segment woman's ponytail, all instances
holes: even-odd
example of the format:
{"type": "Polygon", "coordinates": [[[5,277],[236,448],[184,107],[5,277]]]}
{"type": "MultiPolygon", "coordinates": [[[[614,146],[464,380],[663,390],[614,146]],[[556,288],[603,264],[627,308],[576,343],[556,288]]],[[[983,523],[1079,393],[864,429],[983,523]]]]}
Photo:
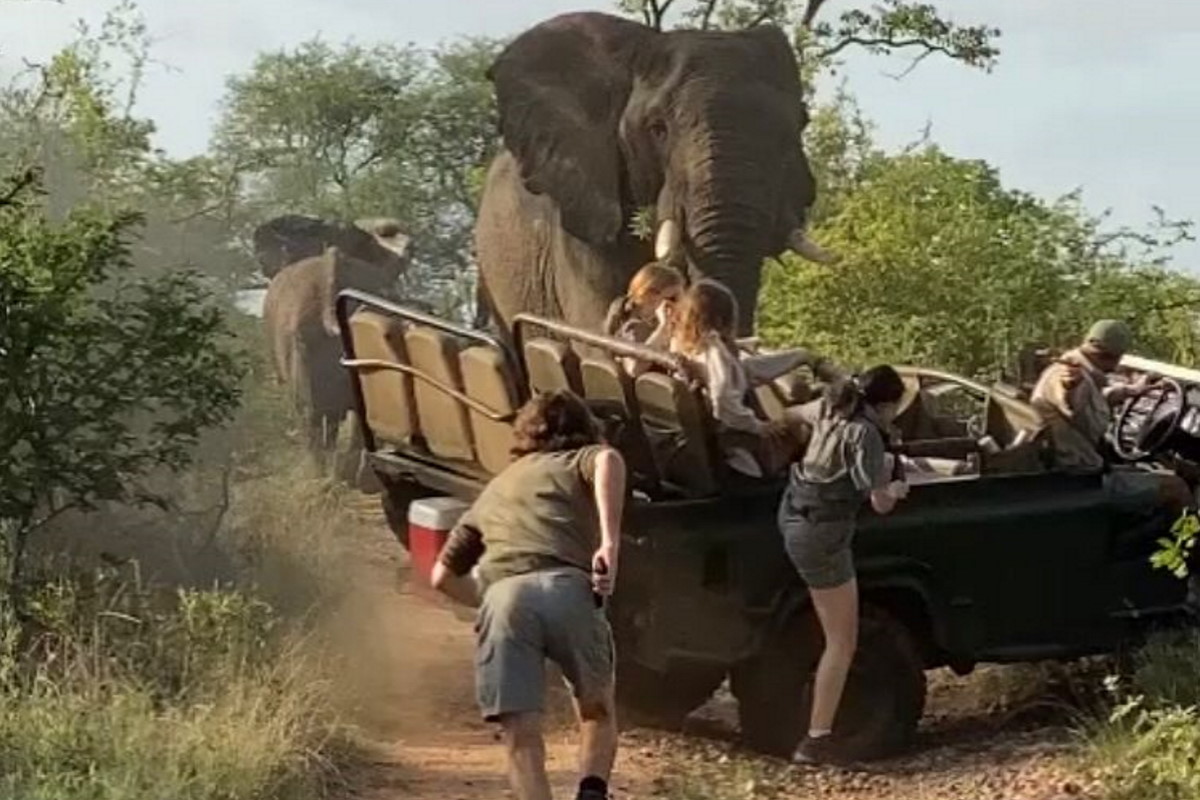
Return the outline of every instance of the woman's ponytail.
{"type": "Polygon", "coordinates": [[[899,402],[904,393],[904,383],[894,368],[888,365],[879,365],[869,369],[859,375],[835,381],[828,386],[825,392],[825,397],[832,413],[843,418],[849,419],[861,412],[864,406],[875,406],[899,402]]]}

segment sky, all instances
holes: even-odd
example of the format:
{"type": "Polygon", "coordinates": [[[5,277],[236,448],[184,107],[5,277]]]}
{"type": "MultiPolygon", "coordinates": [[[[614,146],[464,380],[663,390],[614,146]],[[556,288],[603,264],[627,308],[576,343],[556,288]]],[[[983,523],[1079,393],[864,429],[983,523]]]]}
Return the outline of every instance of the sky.
{"type": "MultiPolygon", "coordinates": [[[[901,81],[893,79],[906,62],[854,55],[840,77],[876,126],[880,142],[889,148],[911,143],[929,126],[933,140],[957,157],[982,158],[999,167],[1005,183],[1051,199],[1080,187],[1086,205],[1095,212],[1112,209],[1117,222],[1136,225],[1151,219],[1151,205],[1162,206],[1169,216],[1200,220],[1200,147],[1195,144],[1200,128],[1200,4],[1182,0],[1141,0],[1137,4],[1106,0],[936,0],[938,8],[957,21],[990,24],[1002,30],[1000,63],[990,75],[932,57],[901,81]]],[[[557,13],[576,10],[613,10],[610,0],[212,0],[138,0],[155,43],[156,64],[147,77],[138,111],[158,123],[157,145],[178,157],[195,154],[205,149],[227,77],[245,71],[260,51],[287,48],[318,35],[329,42],[393,42],[432,46],[459,36],[507,36],[557,13]]],[[[19,58],[38,60],[70,41],[77,18],[100,19],[111,0],[0,0],[0,74],[11,73],[19,58]]],[[[1200,245],[1181,249],[1177,265],[1200,272],[1200,245]]],[[[821,13],[831,15],[851,5],[850,0],[830,0],[821,13]]]]}

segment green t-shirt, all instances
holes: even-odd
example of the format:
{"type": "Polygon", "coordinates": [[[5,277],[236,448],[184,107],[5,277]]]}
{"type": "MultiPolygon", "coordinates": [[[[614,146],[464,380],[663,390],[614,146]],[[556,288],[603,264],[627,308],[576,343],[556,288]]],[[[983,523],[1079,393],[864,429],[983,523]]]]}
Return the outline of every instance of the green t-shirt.
{"type": "Polygon", "coordinates": [[[478,563],[480,580],[487,586],[503,578],[552,567],[573,566],[590,573],[592,558],[600,542],[598,513],[594,501],[593,484],[597,457],[604,447],[589,446],[577,450],[529,454],[518,459],[492,480],[460,520],[451,539],[460,538],[474,529],[482,538],[483,552],[478,563]]]}

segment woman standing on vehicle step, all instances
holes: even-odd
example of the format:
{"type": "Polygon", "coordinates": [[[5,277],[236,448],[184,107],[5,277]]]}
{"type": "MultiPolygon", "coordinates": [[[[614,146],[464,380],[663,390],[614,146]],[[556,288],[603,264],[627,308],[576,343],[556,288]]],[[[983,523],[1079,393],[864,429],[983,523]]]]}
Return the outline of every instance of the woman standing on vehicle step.
{"type": "Polygon", "coordinates": [[[884,430],[893,420],[905,387],[894,368],[884,365],[869,369],[861,375],[833,383],[822,398],[802,407],[802,414],[813,429],[803,462],[793,465],[788,486],[781,503],[778,518],[786,550],[808,588],[826,643],[815,674],[809,731],[792,758],[797,764],[836,761],[833,725],[857,645],[859,602],[851,547],[858,513],[867,501],[878,514],[888,514],[909,491],[906,482],[892,479],[885,454],[884,430]]]}

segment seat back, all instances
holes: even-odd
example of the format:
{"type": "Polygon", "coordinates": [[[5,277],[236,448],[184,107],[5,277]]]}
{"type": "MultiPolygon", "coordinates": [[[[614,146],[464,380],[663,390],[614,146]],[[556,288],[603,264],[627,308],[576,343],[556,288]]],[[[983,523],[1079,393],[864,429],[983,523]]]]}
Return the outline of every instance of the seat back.
{"type": "MultiPolygon", "coordinates": [[[[366,421],[378,441],[397,446],[407,446],[419,431],[418,418],[414,395],[413,379],[410,375],[394,370],[365,368],[357,371],[366,413],[366,421]]],[[[350,333],[356,359],[368,359],[400,364],[409,364],[404,335],[404,325],[400,319],[366,309],[361,309],[349,317],[350,333]]]]}
{"type": "MultiPolygon", "coordinates": [[[[464,389],[468,396],[501,414],[514,414],[519,406],[516,377],[503,353],[493,346],[474,345],[460,352],[460,366],[464,389]]],[[[512,423],[493,420],[476,410],[469,409],[468,414],[477,457],[481,466],[490,473],[495,474],[503,470],[511,461],[511,450],[514,440],[512,423]]]]}
{"type": "Polygon", "coordinates": [[[986,400],[986,430],[1003,449],[1012,445],[1019,435],[1026,440],[1038,433],[1043,426],[1042,419],[1035,409],[1023,402],[1014,399],[1001,392],[992,391],[986,400]]]}
{"type": "Polygon", "coordinates": [[[633,478],[631,483],[638,488],[652,490],[658,486],[659,474],[642,422],[632,380],[627,372],[608,356],[589,356],[581,359],[580,370],[584,396],[590,408],[600,421],[607,441],[623,453],[633,478]]]}
{"type": "Polygon", "coordinates": [[[570,346],[562,342],[551,339],[538,337],[528,340],[524,346],[524,353],[526,368],[529,378],[530,389],[532,393],[566,390],[582,395],[583,391],[578,358],[570,346]]]}
{"type": "Polygon", "coordinates": [[[716,494],[718,459],[711,428],[711,421],[696,393],[675,377],[659,373],[646,373],[635,381],[635,395],[656,465],[663,480],[678,488],[690,497],[716,494]]]}
{"type": "MultiPolygon", "coordinates": [[[[437,456],[449,459],[470,460],[474,458],[473,438],[466,408],[457,400],[425,381],[416,378],[414,382],[414,394],[423,437],[430,452],[437,456]]],[[[429,327],[414,325],[405,330],[405,341],[412,366],[433,379],[461,393],[463,388],[456,341],[448,335],[429,327]]]]}

